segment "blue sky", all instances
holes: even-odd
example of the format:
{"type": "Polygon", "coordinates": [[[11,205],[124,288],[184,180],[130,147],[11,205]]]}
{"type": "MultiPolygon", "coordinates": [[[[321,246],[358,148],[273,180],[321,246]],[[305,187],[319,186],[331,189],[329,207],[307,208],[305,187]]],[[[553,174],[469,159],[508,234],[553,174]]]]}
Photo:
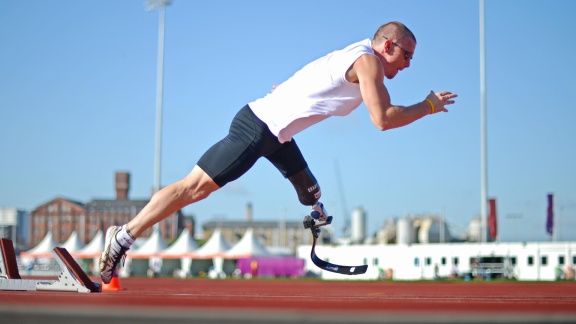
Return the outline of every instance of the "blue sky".
{"type": "MultiPolygon", "coordinates": [[[[380,25],[391,20],[402,21],[415,33],[418,43],[411,67],[386,82],[394,104],[409,105],[423,100],[429,91],[449,90],[460,95],[448,113],[429,116],[404,128],[381,132],[371,124],[364,104],[347,117],[334,117],[295,136],[323,191],[323,201],[335,219],[336,229],[344,225],[345,213],[361,205],[368,214],[368,232],[372,234],[389,218],[431,213],[444,215],[453,232],[463,233],[480,210],[480,113],[479,2],[471,0],[349,1],[196,1],[176,0],[166,10],[162,186],[184,178],[207,148],[225,135],[232,117],[243,105],[266,94],[273,84],[281,83],[306,63],[355,41],[370,38],[380,25]]],[[[84,201],[114,197],[114,172],[121,169],[132,173],[130,198],[149,198],[154,179],[157,44],[159,13],[145,11],[144,0],[116,1],[18,1],[0,0],[0,206],[29,210],[58,196],[84,201]]],[[[488,195],[497,199],[500,241],[550,240],[545,231],[546,194],[555,193],[558,240],[576,240],[576,142],[574,98],[576,87],[576,44],[574,40],[576,1],[504,1],[486,0],[488,195]]],[[[247,202],[253,203],[255,220],[279,219],[301,220],[309,208],[300,205],[291,185],[264,159],[247,174],[201,202],[186,208],[185,213],[196,215],[199,224],[216,218],[243,219],[247,202]]]]}

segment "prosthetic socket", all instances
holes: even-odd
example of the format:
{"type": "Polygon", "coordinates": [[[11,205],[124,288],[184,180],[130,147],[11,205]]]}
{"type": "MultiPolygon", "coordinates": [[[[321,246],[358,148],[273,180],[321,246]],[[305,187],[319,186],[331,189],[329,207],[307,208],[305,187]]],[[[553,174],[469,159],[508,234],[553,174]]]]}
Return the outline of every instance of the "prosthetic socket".
{"type": "Polygon", "coordinates": [[[303,205],[312,206],[320,199],[321,195],[321,191],[319,186],[315,178],[307,166],[305,169],[299,172],[288,178],[293,185],[297,193],[299,200],[303,205]]]}

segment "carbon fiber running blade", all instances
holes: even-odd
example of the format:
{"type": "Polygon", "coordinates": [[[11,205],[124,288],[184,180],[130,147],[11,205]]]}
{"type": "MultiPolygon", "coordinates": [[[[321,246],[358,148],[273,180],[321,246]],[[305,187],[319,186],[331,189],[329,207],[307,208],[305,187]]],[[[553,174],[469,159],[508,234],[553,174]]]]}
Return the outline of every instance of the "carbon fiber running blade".
{"type": "Polygon", "coordinates": [[[339,265],[327,262],[321,259],[315,254],[314,250],[312,250],[311,255],[311,259],[314,264],[320,268],[324,270],[341,274],[348,275],[355,275],[362,274],[366,272],[368,267],[367,265],[355,266],[347,266],[339,265]]]}
{"type": "Polygon", "coordinates": [[[353,266],[346,266],[330,263],[321,259],[316,255],[315,250],[316,243],[318,236],[316,231],[318,228],[314,226],[310,227],[313,237],[313,242],[310,256],[313,263],[318,267],[324,270],[341,274],[348,275],[355,275],[362,274],[366,272],[368,267],[367,265],[353,266]]]}

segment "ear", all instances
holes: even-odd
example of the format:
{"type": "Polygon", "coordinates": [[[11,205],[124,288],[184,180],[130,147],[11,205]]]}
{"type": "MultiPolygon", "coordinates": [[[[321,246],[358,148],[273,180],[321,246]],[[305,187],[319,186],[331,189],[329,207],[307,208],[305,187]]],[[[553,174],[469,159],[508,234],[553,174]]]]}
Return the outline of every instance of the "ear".
{"type": "Polygon", "coordinates": [[[387,39],[383,44],[383,52],[388,53],[389,53],[391,49],[393,46],[393,44],[391,40],[387,39]]]}

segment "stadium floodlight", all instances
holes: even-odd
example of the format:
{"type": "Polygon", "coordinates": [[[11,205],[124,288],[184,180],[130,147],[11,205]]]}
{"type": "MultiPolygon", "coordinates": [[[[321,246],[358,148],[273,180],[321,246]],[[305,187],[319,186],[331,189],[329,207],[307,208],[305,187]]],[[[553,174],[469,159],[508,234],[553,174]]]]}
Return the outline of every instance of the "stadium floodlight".
{"type": "Polygon", "coordinates": [[[145,1],[146,10],[148,11],[152,11],[159,8],[164,7],[171,4],[172,2],[172,0],[149,0],[145,1]]]}

